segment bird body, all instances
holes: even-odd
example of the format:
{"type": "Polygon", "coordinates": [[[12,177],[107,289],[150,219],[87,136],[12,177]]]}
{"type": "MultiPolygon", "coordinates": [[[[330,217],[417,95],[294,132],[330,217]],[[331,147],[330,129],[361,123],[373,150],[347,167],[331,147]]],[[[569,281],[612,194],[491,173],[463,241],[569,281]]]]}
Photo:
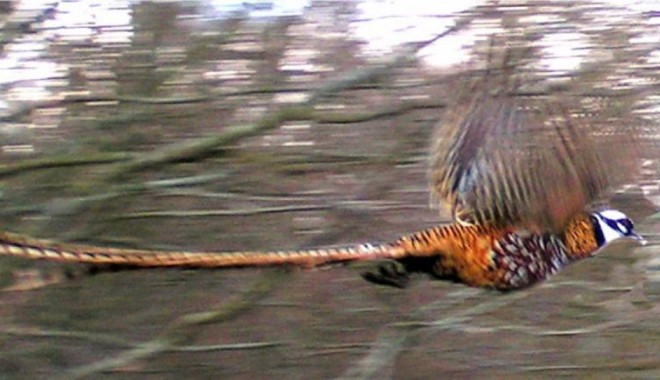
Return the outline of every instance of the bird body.
{"type": "MultiPolygon", "coordinates": [[[[10,233],[0,233],[0,254],[54,261],[146,268],[163,267],[186,267],[209,268],[289,265],[305,267],[316,267],[326,264],[360,260],[391,259],[403,262],[407,269],[427,272],[438,278],[454,280],[471,286],[508,290],[529,286],[552,275],[571,262],[590,256],[601,246],[623,236],[635,236],[629,219],[614,210],[607,210],[599,213],[578,215],[571,223],[563,235],[526,233],[509,228],[467,225],[456,223],[434,227],[404,236],[393,242],[382,244],[363,244],[349,247],[282,251],[207,252],[159,251],[108,248],[71,244],[61,244],[10,233]],[[597,236],[602,236],[606,240],[598,241],[597,236]],[[603,232],[603,226],[607,226],[607,233],[603,232]]],[[[382,282],[383,278],[371,276],[377,282],[382,282]]]]}

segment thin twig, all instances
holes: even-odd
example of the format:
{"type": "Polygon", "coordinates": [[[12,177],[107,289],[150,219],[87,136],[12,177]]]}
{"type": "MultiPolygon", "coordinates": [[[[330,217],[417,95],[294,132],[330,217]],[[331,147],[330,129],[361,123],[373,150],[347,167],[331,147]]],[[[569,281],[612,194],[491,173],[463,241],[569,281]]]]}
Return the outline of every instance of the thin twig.
{"type": "Polygon", "coordinates": [[[132,156],[126,153],[110,153],[78,154],[67,154],[59,156],[51,156],[44,158],[40,158],[24,160],[11,165],[6,165],[0,166],[0,178],[7,177],[13,175],[21,174],[32,171],[45,169],[78,166],[105,164],[115,163],[130,160],[132,156]]]}
{"type": "Polygon", "coordinates": [[[238,216],[242,216],[279,213],[289,212],[312,211],[327,210],[329,206],[321,205],[304,205],[302,206],[291,206],[265,207],[245,209],[217,210],[177,210],[151,211],[128,213],[115,216],[111,218],[115,220],[136,219],[152,218],[173,217],[215,217],[238,216]]]}

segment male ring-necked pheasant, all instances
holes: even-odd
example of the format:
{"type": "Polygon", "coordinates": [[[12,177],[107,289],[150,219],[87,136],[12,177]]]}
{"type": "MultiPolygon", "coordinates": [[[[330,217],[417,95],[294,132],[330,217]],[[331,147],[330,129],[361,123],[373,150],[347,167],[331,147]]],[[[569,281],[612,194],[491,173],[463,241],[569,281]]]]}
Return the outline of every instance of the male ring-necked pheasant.
{"type": "Polygon", "coordinates": [[[287,251],[241,252],[168,252],[106,248],[56,243],[8,233],[0,233],[0,254],[47,260],[133,267],[233,267],[279,265],[317,266],[330,263],[374,259],[393,259],[404,265],[382,267],[379,273],[366,275],[370,280],[398,285],[406,273],[391,268],[426,271],[442,279],[450,279],[474,286],[506,290],[526,287],[553,274],[571,262],[593,255],[601,247],[621,237],[636,237],[631,220],[618,210],[589,208],[609,188],[626,179],[611,170],[622,163],[603,156],[625,151],[622,147],[628,140],[629,130],[584,125],[565,107],[548,96],[538,107],[523,106],[516,95],[499,89],[497,85],[481,78],[451,105],[436,133],[431,158],[430,179],[434,195],[449,204],[456,222],[420,231],[383,244],[362,244],[349,247],[287,251]]]}

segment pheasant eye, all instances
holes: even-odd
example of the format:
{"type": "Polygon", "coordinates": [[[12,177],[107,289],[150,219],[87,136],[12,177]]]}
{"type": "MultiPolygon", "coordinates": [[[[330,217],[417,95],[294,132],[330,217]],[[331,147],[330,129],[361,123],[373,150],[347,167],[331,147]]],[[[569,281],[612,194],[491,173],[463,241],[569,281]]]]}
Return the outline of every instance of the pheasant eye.
{"type": "Polygon", "coordinates": [[[633,230],[633,224],[631,220],[629,219],[623,219],[618,221],[618,222],[625,230],[625,232],[629,232],[633,230]]]}

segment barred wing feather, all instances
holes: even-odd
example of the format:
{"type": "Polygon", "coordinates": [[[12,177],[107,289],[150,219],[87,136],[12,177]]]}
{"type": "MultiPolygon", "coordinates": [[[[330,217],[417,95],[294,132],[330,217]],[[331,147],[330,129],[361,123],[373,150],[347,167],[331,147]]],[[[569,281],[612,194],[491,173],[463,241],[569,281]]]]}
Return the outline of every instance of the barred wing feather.
{"type": "Polygon", "coordinates": [[[565,99],[561,102],[549,97],[540,100],[532,100],[504,92],[485,89],[475,94],[466,93],[450,108],[435,133],[430,165],[430,181],[434,196],[450,206],[454,217],[458,222],[485,225],[525,227],[531,231],[561,231],[572,216],[600,198],[611,187],[629,180],[636,167],[633,125],[612,125],[622,118],[604,114],[587,120],[580,117],[566,103],[572,102],[565,99]]]}

